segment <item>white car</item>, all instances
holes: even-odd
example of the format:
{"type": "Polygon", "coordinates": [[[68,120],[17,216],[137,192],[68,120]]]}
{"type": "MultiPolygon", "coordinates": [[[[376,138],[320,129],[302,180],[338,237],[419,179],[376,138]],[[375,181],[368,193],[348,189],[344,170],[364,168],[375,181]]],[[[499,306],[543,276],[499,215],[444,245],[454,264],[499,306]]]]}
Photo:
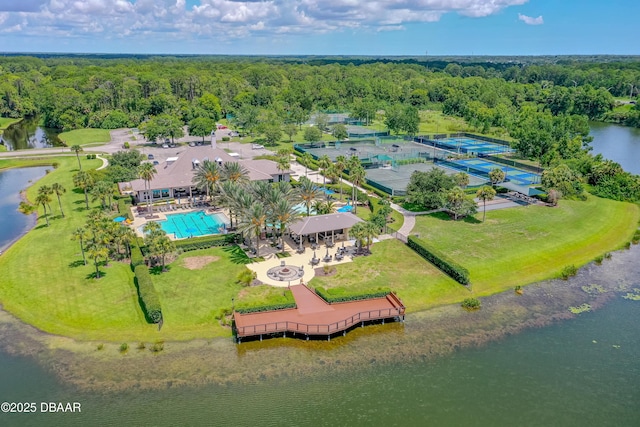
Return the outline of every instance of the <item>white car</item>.
{"type": "Polygon", "coordinates": [[[260,144],[252,144],[252,149],[264,149],[264,146],[260,144]]]}

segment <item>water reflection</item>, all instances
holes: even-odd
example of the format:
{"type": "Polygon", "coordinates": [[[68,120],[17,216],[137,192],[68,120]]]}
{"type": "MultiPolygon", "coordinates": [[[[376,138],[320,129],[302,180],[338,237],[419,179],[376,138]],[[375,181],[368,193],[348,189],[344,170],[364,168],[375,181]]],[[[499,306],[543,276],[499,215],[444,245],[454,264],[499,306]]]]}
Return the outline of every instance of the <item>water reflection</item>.
{"type": "Polygon", "coordinates": [[[39,119],[34,117],[25,119],[8,127],[3,133],[1,139],[2,143],[6,146],[8,150],[16,150],[42,148],[46,148],[60,146],[64,145],[58,136],[60,132],[56,129],[47,128],[43,128],[38,125],[39,119]]]}

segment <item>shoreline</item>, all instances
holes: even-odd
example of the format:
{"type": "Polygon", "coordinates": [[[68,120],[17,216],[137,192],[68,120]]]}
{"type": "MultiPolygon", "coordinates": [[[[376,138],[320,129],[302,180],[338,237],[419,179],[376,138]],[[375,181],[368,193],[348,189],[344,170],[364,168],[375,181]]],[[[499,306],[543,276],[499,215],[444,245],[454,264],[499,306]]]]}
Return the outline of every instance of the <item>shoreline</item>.
{"type": "Polygon", "coordinates": [[[16,356],[31,357],[61,381],[84,390],[118,391],[212,384],[253,383],[267,379],[280,379],[295,376],[313,377],[333,374],[342,370],[367,369],[367,364],[409,363],[442,357],[461,349],[478,347],[530,329],[543,327],[579,316],[569,311],[569,307],[588,303],[595,311],[623,293],[640,287],[640,264],[634,261],[640,256],[640,246],[634,245],[629,249],[615,252],[612,259],[597,265],[591,263],[579,270],[578,275],[567,281],[558,279],[539,282],[525,287],[523,296],[509,291],[482,298],[482,310],[467,312],[458,305],[447,305],[407,315],[406,321],[358,328],[331,341],[306,341],[288,338],[276,338],[237,345],[227,338],[201,339],[164,343],[164,351],[152,353],[147,342],[145,350],[139,350],[130,342],[128,352],[120,353],[119,344],[77,340],[48,334],[26,324],[0,308],[0,350],[16,356]],[[586,291],[594,284],[599,285],[600,291],[586,291]],[[99,344],[105,347],[101,350],[96,349],[99,344]]]}

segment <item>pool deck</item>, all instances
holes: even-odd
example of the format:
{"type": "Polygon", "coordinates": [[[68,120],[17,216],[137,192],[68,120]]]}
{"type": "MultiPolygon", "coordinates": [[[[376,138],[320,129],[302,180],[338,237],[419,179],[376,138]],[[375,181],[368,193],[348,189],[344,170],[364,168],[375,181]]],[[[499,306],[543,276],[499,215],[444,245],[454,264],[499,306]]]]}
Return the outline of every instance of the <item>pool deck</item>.
{"type": "MultiPolygon", "coordinates": [[[[138,230],[149,221],[163,221],[167,220],[167,215],[178,214],[185,214],[193,212],[204,211],[208,214],[214,214],[221,213],[225,215],[228,220],[229,216],[227,210],[218,208],[213,208],[205,206],[188,208],[182,208],[175,204],[167,205],[174,208],[173,210],[158,210],[161,209],[171,209],[165,206],[156,206],[151,208],[154,210],[151,216],[149,216],[146,209],[146,205],[142,204],[140,206],[144,208],[144,212],[138,213],[137,207],[131,207],[131,211],[134,221],[130,225],[138,236],[143,237],[145,236],[138,230]]],[[[170,240],[184,240],[175,238],[173,233],[166,233],[170,240]]]]}
{"type": "Polygon", "coordinates": [[[305,285],[293,285],[290,289],[296,302],[296,308],[244,314],[234,312],[235,331],[239,342],[246,337],[261,337],[265,334],[292,333],[307,336],[326,336],[329,340],[331,335],[341,332],[346,333],[347,329],[359,325],[364,325],[365,321],[381,320],[393,318],[404,319],[405,307],[402,302],[395,294],[391,293],[385,297],[331,304],[326,302],[305,285]]]}

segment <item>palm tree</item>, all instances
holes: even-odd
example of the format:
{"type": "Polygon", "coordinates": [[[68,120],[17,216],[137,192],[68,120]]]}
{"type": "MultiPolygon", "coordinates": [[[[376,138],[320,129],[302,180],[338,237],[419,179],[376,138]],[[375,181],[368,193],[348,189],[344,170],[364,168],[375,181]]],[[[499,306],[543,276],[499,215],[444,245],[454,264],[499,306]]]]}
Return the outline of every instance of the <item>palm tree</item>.
{"type": "MultiPolygon", "coordinates": [[[[338,156],[337,156],[334,162],[335,167],[338,172],[338,181],[340,184],[342,183],[342,174],[345,169],[347,166],[347,159],[344,155],[340,155],[338,156]]],[[[342,186],[341,184],[340,186],[340,200],[342,200],[343,194],[342,190],[342,186]]]]}
{"type": "Polygon", "coordinates": [[[332,200],[327,200],[323,201],[319,200],[316,200],[313,205],[313,209],[315,210],[318,215],[323,215],[332,213],[336,213],[337,208],[335,204],[332,200]]]}
{"type": "MultiPolygon", "coordinates": [[[[48,196],[51,196],[53,193],[53,191],[51,187],[47,185],[41,185],[38,190],[38,194],[44,194],[48,196]]],[[[50,201],[50,199],[48,203],[47,201],[47,206],[50,213],[52,213],[52,210],[49,203],[50,201]]]]}
{"type": "Polygon", "coordinates": [[[96,270],[96,279],[100,278],[99,264],[100,260],[107,258],[109,253],[108,248],[99,242],[91,241],[88,246],[87,251],[88,256],[93,260],[96,270]]]}
{"type": "Polygon", "coordinates": [[[61,201],[60,196],[66,192],[66,190],[61,184],[56,182],[52,184],[51,188],[53,192],[57,197],[62,217],[64,218],[65,216],[61,203],[61,201]]]}
{"type": "Polygon", "coordinates": [[[302,155],[300,159],[305,167],[305,176],[309,175],[308,174],[308,168],[311,163],[312,159],[313,161],[313,156],[308,152],[305,151],[302,155]]]}
{"type": "Polygon", "coordinates": [[[248,181],[248,170],[238,162],[225,162],[222,167],[222,175],[223,179],[233,182],[239,183],[248,181]]]}
{"type": "Polygon", "coordinates": [[[496,192],[491,186],[484,186],[477,190],[476,197],[483,201],[483,222],[485,221],[486,213],[486,201],[490,201],[494,199],[496,192]]]}
{"type": "Polygon", "coordinates": [[[149,163],[142,163],[138,168],[138,176],[145,181],[145,188],[147,191],[147,206],[149,216],[151,213],[151,204],[152,196],[150,186],[150,182],[155,176],[157,172],[153,164],[149,163]]]}
{"type": "Polygon", "coordinates": [[[293,201],[287,198],[280,198],[273,208],[273,215],[281,234],[281,239],[282,253],[285,253],[284,244],[284,239],[285,231],[289,226],[292,223],[300,217],[300,213],[295,209],[295,205],[293,201]]]}
{"type": "Polygon", "coordinates": [[[506,175],[504,171],[502,169],[498,168],[494,168],[488,173],[492,185],[495,185],[503,181],[504,181],[506,175]]]}
{"type": "Polygon", "coordinates": [[[82,152],[83,152],[83,148],[79,145],[74,145],[70,147],[70,150],[76,153],[77,158],[79,166],[79,170],[82,171],[81,162],[80,163],[79,153],[82,152]]]}
{"type": "Polygon", "coordinates": [[[349,230],[349,236],[354,238],[356,241],[358,248],[358,250],[362,250],[362,243],[365,237],[364,223],[360,222],[358,222],[350,229],[349,230]]]}
{"type": "Polygon", "coordinates": [[[464,189],[468,186],[469,182],[469,175],[464,172],[460,172],[456,174],[455,173],[454,178],[455,180],[457,185],[464,189]]]}
{"type": "Polygon", "coordinates": [[[364,168],[360,165],[356,166],[357,167],[350,168],[350,173],[349,178],[353,185],[353,199],[352,197],[353,203],[353,213],[355,214],[357,211],[357,202],[358,186],[364,182],[366,176],[366,172],[364,168]]]}
{"type": "Polygon", "coordinates": [[[290,169],[290,155],[286,154],[288,155],[282,155],[278,156],[276,161],[276,165],[279,171],[282,172],[286,171],[290,169]]]}
{"type": "Polygon", "coordinates": [[[235,202],[237,197],[237,193],[240,191],[240,187],[237,184],[230,181],[223,181],[220,185],[220,200],[221,204],[229,210],[230,227],[233,228],[233,223],[234,213],[236,216],[238,211],[233,210],[236,208],[235,202]]]}
{"type": "Polygon", "coordinates": [[[85,265],[87,264],[84,247],[84,242],[89,236],[86,229],[83,227],[77,227],[72,234],[72,240],[78,240],[80,245],[81,250],[84,264],[85,265]]]}
{"type": "Polygon", "coordinates": [[[322,169],[323,177],[323,186],[326,187],[326,169],[331,165],[332,165],[331,159],[326,155],[322,155],[318,160],[318,164],[321,169],[322,169]]]}
{"type": "Polygon", "coordinates": [[[74,185],[79,188],[83,189],[85,197],[86,208],[89,209],[88,190],[93,186],[94,182],[92,176],[88,173],[84,171],[80,171],[74,175],[73,178],[74,185]]]}
{"type": "Polygon", "coordinates": [[[320,192],[316,185],[306,177],[301,177],[298,187],[296,188],[297,192],[298,199],[303,203],[304,203],[307,209],[307,216],[310,216],[310,209],[312,205],[315,200],[320,198],[320,192]]]}
{"type": "Polygon", "coordinates": [[[362,231],[364,239],[366,239],[367,251],[368,253],[370,250],[370,246],[372,242],[373,238],[377,237],[380,231],[379,227],[374,223],[370,221],[366,221],[363,226],[363,231],[362,231]]]}
{"type": "Polygon", "coordinates": [[[106,209],[105,208],[107,204],[107,199],[110,199],[113,192],[113,183],[106,181],[100,181],[95,184],[91,190],[92,197],[91,201],[100,200],[102,209],[106,209]]]}
{"type": "Polygon", "coordinates": [[[256,256],[259,257],[259,241],[260,235],[266,223],[267,213],[262,203],[256,200],[249,208],[242,213],[242,220],[240,227],[241,232],[250,234],[253,232],[256,238],[256,256]]]}
{"type": "Polygon", "coordinates": [[[204,160],[198,167],[193,178],[195,184],[200,190],[205,189],[208,198],[211,202],[213,198],[213,193],[215,190],[221,177],[221,173],[220,168],[217,162],[213,162],[209,160],[204,160]]]}
{"type": "Polygon", "coordinates": [[[42,192],[37,195],[37,196],[35,200],[37,206],[38,205],[42,205],[44,213],[43,215],[46,221],[47,226],[49,226],[48,216],[47,213],[47,208],[46,206],[51,200],[48,194],[42,192]]]}

